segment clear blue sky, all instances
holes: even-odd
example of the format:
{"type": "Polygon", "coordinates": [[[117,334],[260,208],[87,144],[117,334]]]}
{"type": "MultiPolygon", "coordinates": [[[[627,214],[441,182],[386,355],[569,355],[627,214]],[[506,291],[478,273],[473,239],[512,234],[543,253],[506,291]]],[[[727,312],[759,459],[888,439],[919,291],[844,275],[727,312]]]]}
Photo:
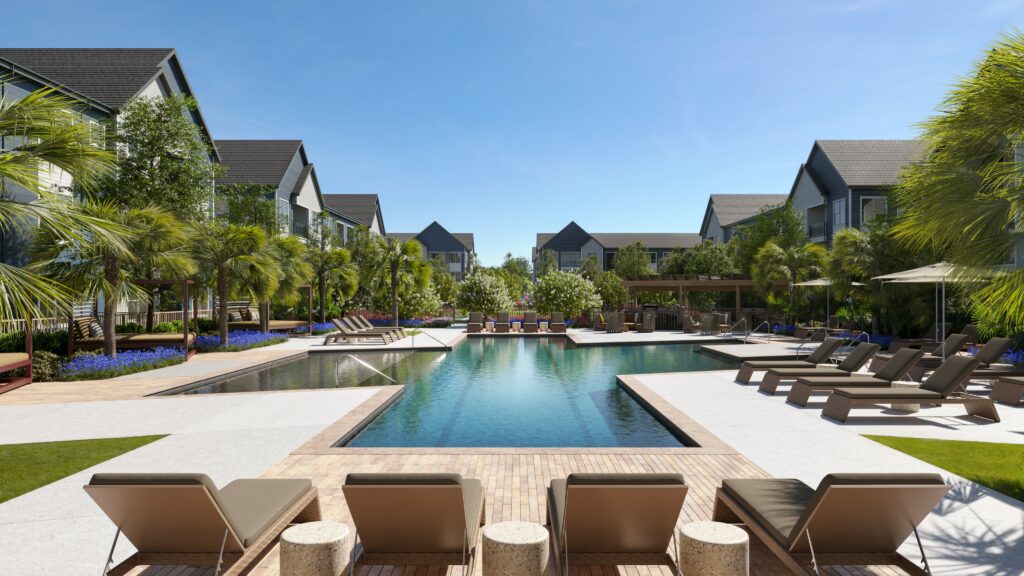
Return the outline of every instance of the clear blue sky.
{"type": "Polygon", "coordinates": [[[556,231],[572,219],[591,231],[698,231],[709,193],[787,193],[815,138],[907,138],[941,100],[944,92],[999,35],[1024,22],[1024,2],[1007,0],[969,2],[868,0],[784,2],[239,2],[62,2],[34,0],[6,8],[0,44],[15,47],[176,47],[215,138],[299,138],[304,140],[325,193],[378,193],[388,231],[418,231],[435,219],[454,232],[474,232],[482,262],[496,265],[507,251],[528,256],[537,231],[556,231]]]}

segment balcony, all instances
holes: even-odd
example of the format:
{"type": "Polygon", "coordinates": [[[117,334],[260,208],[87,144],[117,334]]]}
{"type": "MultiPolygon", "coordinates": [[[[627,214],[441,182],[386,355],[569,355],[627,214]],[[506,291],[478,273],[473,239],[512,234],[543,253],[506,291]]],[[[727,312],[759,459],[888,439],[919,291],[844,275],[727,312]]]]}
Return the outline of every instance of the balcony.
{"type": "Polygon", "coordinates": [[[826,222],[819,222],[815,223],[810,223],[807,228],[808,237],[811,242],[822,243],[827,240],[827,235],[828,227],[826,222]]]}

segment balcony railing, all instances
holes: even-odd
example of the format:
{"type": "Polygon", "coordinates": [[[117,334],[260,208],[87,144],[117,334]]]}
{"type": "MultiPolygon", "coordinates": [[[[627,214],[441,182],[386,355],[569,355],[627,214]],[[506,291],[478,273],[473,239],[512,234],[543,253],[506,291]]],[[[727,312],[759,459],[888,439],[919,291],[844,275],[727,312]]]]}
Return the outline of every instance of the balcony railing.
{"type": "Polygon", "coordinates": [[[309,228],[308,224],[299,222],[292,222],[292,234],[296,236],[304,237],[308,238],[309,228]]]}
{"type": "Polygon", "coordinates": [[[819,222],[819,223],[808,224],[808,237],[813,239],[814,238],[823,238],[827,236],[827,222],[819,222]]]}

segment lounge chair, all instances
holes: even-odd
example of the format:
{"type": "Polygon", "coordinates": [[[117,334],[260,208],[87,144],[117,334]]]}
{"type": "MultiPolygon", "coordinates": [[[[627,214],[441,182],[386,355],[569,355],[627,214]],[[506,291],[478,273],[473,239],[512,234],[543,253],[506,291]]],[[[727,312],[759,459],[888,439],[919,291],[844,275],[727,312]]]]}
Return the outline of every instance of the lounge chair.
{"type": "Polygon", "coordinates": [[[952,330],[952,323],[945,323],[940,335],[937,323],[933,322],[930,327],[923,332],[921,337],[917,338],[895,338],[891,340],[889,349],[892,353],[904,347],[919,348],[924,345],[940,343],[952,330]]]}
{"type": "MultiPolygon", "coordinates": [[[[961,349],[964,350],[972,346],[978,346],[981,342],[979,331],[977,325],[969,324],[957,333],[967,336],[961,349]]],[[[942,349],[942,342],[932,342],[923,344],[919,348],[928,353],[933,353],[942,349]]]]}
{"type": "Polygon", "coordinates": [[[986,380],[990,381],[1005,377],[1024,376],[1024,368],[1009,365],[995,366],[1012,345],[1013,341],[1007,338],[992,337],[986,344],[982,345],[974,357],[979,361],[979,368],[972,372],[969,380],[986,380]]]}
{"type": "Polygon", "coordinates": [[[694,323],[693,318],[686,312],[681,313],[681,323],[683,331],[692,333],[699,331],[699,323],[694,323]]]}
{"type": "Polygon", "coordinates": [[[361,333],[352,329],[349,325],[344,323],[338,319],[332,319],[332,322],[338,330],[338,333],[328,334],[325,338],[324,344],[335,344],[343,341],[350,344],[358,344],[365,340],[378,341],[386,345],[395,341],[389,333],[374,333],[376,334],[361,333]]]}
{"type": "Polygon", "coordinates": [[[482,333],[484,325],[483,314],[480,312],[470,312],[467,324],[467,333],[482,333]]]}
{"type": "Polygon", "coordinates": [[[32,357],[30,353],[22,352],[11,352],[7,353],[0,353],[0,373],[5,373],[20,368],[24,368],[26,372],[26,376],[10,376],[0,378],[0,394],[28,384],[32,383],[32,357]]]}
{"type": "Polygon", "coordinates": [[[624,332],[624,312],[608,312],[605,328],[606,333],[620,333],[624,332]]]}
{"type": "Polygon", "coordinates": [[[894,403],[963,404],[968,414],[998,422],[1000,419],[992,399],[972,395],[962,392],[957,392],[968,380],[979,363],[975,358],[959,356],[951,356],[944,362],[921,384],[920,388],[902,388],[874,387],[858,388],[850,387],[836,388],[823,409],[822,416],[842,422],[846,421],[850,410],[859,406],[894,403]]]}
{"type": "Polygon", "coordinates": [[[882,387],[891,386],[892,382],[900,380],[905,377],[910,370],[924,354],[921,350],[912,348],[904,348],[895,353],[882,369],[870,376],[866,375],[852,375],[845,377],[823,376],[799,376],[787,396],[787,402],[805,407],[812,392],[827,392],[840,387],[882,387]]]}
{"type": "Polygon", "coordinates": [[[824,341],[803,360],[755,360],[743,362],[734,381],[745,384],[749,383],[752,376],[756,371],[765,371],[775,368],[812,368],[825,363],[842,344],[842,340],[835,338],[829,338],[824,341]]]}
{"type": "Polygon", "coordinates": [[[729,523],[741,522],[795,574],[816,574],[824,566],[857,564],[876,565],[895,565],[912,575],[925,575],[928,569],[926,556],[922,558],[924,568],[898,553],[898,549],[912,533],[919,542],[917,527],[943,498],[949,489],[938,474],[829,474],[822,479],[816,490],[796,479],[725,479],[717,491],[712,520],[729,523]]]}
{"type": "MultiPolygon", "coordinates": [[[[149,349],[161,347],[173,347],[186,346],[189,350],[194,347],[196,335],[189,332],[187,339],[181,331],[173,333],[115,333],[115,345],[117,349],[149,349]]],[[[72,322],[72,334],[70,346],[71,350],[94,350],[103,348],[104,342],[104,337],[101,324],[95,317],[79,317],[72,322]]]]}
{"type": "Polygon", "coordinates": [[[397,340],[407,336],[404,328],[397,326],[377,326],[371,323],[371,322],[361,315],[357,315],[347,317],[351,325],[362,330],[371,331],[384,332],[386,331],[395,335],[397,340]]]}
{"type": "MultiPolygon", "coordinates": [[[[228,328],[232,330],[260,330],[261,328],[259,317],[257,312],[250,308],[241,309],[229,312],[229,317],[228,328]]],[[[274,332],[280,331],[291,332],[304,327],[308,327],[309,322],[301,320],[276,320],[270,319],[267,323],[269,331],[274,332]]]]}
{"type": "Polygon", "coordinates": [[[369,327],[365,327],[358,322],[354,317],[344,317],[339,320],[353,331],[359,334],[374,335],[387,335],[391,341],[397,341],[404,337],[404,330],[398,327],[369,327]]]}
{"type": "Polygon", "coordinates": [[[471,568],[478,532],[485,520],[485,495],[480,480],[464,478],[457,474],[351,474],[346,477],[343,493],[355,527],[355,543],[350,564],[350,574],[361,559],[372,564],[414,564],[427,562],[433,564],[457,564],[471,568]]]}
{"type": "Polygon", "coordinates": [[[1024,400],[1024,376],[1015,376],[1013,377],[1002,377],[992,384],[990,398],[995,401],[1013,406],[1020,406],[1024,400]]]}
{"type": "Polygon", "coordinates": [[[781,381],[794,381],[803,376],[849,377],[866,365],[871,358],[880,348],[879,344],[861,342],[835,367],[820,366],[795,368],[770,368],[763,377],[759,388],[760,392],[773,395],[781,381]]]}
{"type": "Polygon", "coordinates": [[[104,574],[126,574],[134,567],[147,565],[214,566],[221,576],[234,576],[246,572],[265,552],[290,523],[320,520],[321,515],[317,491],[309,479],[239,479],[219,489],[205,474],[95,474],[84,489],[117,528],[114,543],[122,533],[138,551],[116,567],[111,568],[114,549],[112,545],[104,574]]]}
{"type": "MultiPolygon", "coordinates": [[[[911,379],[920,380],[928,370],[934,369],[943,362],[944,358],[941,345],[938,349],[930,353],[925,354],[910,373],[911,379]]],[[[944,356],[950,356],[958,354],[968,338],[966,335],[955,333],[948,336],[944,342],[946,351],[944,356]]],[[[879,371],[891,357],[893,353],[891,352],[877,354],[872,361],[870,369],[873,371],[879,371]]]]}
{"type": "Polygon", "coordinates": [[[563,312],[555,311],[551,313],[551,317],[549,325],[549,331],[553,333],[565,333],[566,329],[566,326],[563,312]]]}
{"type": "Polygon", "coordinates": [[[606,318],[603,313],[597,312],[592,317],[592,330],[597,331],[606,329],[606,318]]]}
{"type": "Polygon", "coordinates": [[[525,333],[537,333],[539,330],[539,326],[537,320],[537,313],[533,311],[528,311],[524,313],[524,319],[522,325],[522,331],[525,333]]]}
{"type": "Polygon", "coordinates": [[[494,333],[509,333],[511,329],[510,326],[510,321],[511,313],[506,311],[507,312],[498,312],[496,321],[494,327],[494,333]]]}
{"type": "Polygon", "coordinates": [[[565,479],[552,479],[547,496],[547,516],[557,567],[566,569],[561,573],[568,576],[572,555],[585,555],[588,563],[601,560],[600,556],[608,556],[611,563],[622,564],[624,555],[635,565],[670,565],[678,575],[678,565],[666,552],[675,535],[675,529],[688,489],[681,474],[571,474],[565,479]]]}

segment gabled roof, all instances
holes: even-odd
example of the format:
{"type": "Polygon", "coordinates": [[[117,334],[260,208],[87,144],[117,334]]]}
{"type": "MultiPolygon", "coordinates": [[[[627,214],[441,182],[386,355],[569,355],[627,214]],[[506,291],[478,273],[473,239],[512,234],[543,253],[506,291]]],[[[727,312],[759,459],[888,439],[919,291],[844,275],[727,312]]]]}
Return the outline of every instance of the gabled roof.
{"type": "Polygon", "coordinates": [[[612,248],[617,249],[639,241],[649,248],[691,248],[701,244],[700,235],[696,233],[591,233],[592,237],[600,244],[606,248],[612,248]]]}
{"type": "Polygon", "coordinates": [[[451,233],[456,239],[466,247],[468,251],[472,252],[475,251],[475,241],[473,233],[451,233]]]}
{"type": "Polygon", "coordinates": [[[449,234],[465,247],[468,252],[475,252],[475,239],[473,233],[456,233],[450,232],[435,221],[419,232],[415,233],[388,233],[386,236],[396,238],[401,242],[405,242],[409,240],[416,240],[423,233],[432,227],[438,227],[449,234]]]}
{"type": "MultiPolygon", "coordinates": [[[[217,184],[258,184],[274,186],[280,185],[289,166],[296,153],[302,146],[302,140],[217,140],[215,144],[220,154],[221,162],[227,169],[226,174],[217,180],[217,184]]],[[[304,181],[300,176],[299,181],[304,181]]]]}
{"type": "Polygon", "coordinates": [[[324,194],[323,198],[325,205],[332,210],[341,214],[364,226],[370,227],[379,209],[379,200],[377,194],[324,194]]]}
{"type": "Polygon", "coordinates": [[[176,54],[172,48],[91,49],[69,48],[0,48],[0,58],[35,73],[58,86],[62,86],[111,108],[120,108],[145,88],[159,72],[164,62],[176,54]]]}
{"type": "Polygon", "coordinates": [[[711,194],[701,228],[701,234],[705,234],[712,211],[717,215],[720,226],[725,227],[755,216],[765,209],[781,205],[787,200],[788,194],[711,194]]]}
{"type": "Polygon", "coordinates": [[[923,142],[916,140],[817,140],[816,144],[826,156],[849,187],[891,186],[897,184],[902,170],[904,166],[922,159],[925,148],[923,142]]]}

